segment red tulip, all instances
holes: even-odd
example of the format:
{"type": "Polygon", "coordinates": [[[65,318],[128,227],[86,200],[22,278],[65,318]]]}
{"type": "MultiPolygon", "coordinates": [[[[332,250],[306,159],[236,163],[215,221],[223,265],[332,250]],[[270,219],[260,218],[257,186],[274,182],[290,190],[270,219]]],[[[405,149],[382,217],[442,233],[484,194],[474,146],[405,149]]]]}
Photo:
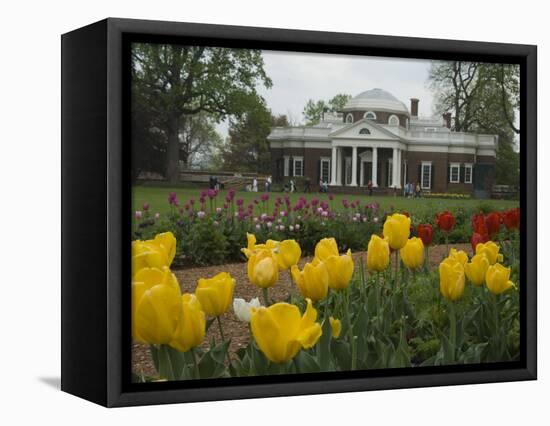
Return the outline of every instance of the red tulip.
{"type": "Polygon", "coordinates": [[[502,217],[505,227],[509,230],[513,229],[517,229],[519,228],[520,220],[520,208],[515,208],[507,210],[503,213],[502,217]]]}
{"type": "Polygon", "coordinates": [[[485,218],[485,222],[489,236],[493,237],[493,235],[498,233],[500,228],[501,218],[500,214],[496,212],[490,212],[485,218]]]}
{"type": "Polygon", "coordinates": [[[484,235],[477,233],[473,233],[471,237],[471,246],[474,253],[475,255],[475,252],[477,244],[487,242],[489,239],[488,235],[484,235]]]}
{"type": "Polygon", "coordinates": [[[488,233],[485,220],[485,215],[482,213],[477,214],[473,215],[472,220],[472,226],[473,232],[482,235],[487,235],[488,233]]]}
{"type": "Polygon", "coordinates": [[[436,217],[436,223],[439,228],[444,231],[448,232],[452,230],[456,222],[455,218],[454,217],[451,212],[447,211],[446,211],[439,213],[436,217]]]}
{"type": "Polygon", "coordinates": [[[428,246],[432,244],[433,233],[433,229],[431,225],[429,224],[419,224],[417,233],[419,237],[422,241],[425,246],[428,246]]]}

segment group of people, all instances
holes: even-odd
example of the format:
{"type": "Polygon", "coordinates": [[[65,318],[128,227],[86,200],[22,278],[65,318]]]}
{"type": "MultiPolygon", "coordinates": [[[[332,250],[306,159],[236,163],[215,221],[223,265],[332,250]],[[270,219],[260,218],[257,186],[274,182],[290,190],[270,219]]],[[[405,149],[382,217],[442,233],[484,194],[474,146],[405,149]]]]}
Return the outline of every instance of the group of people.
{"type": "MultiPolygon", "coordinates": [[[[256,177],[254,177],[252,183],[252,184],[247,186],[247,190],[253,192],[258,192],[258,181],[256,177]]],[[[265,192],[269,192],[271,191],[272,183],[272,177],[268,176],[265,181],[264,184],[264,188],[265,192]]]]}
{"type": "Polygon", "coordinates": [[[210,176],[209,179],[209,189],[213,189],[218,191],[221,189],[223,189],[223,184],[222,184],[217,176],[210,176]]]}
{"type": "Polygon", "coordinates": [[[421,188],[419,183],[414,184],[410,182],[408,182],[404,185],[403,192],[404,196],[407,198],[419,198],[421,195],[421,188]]]}

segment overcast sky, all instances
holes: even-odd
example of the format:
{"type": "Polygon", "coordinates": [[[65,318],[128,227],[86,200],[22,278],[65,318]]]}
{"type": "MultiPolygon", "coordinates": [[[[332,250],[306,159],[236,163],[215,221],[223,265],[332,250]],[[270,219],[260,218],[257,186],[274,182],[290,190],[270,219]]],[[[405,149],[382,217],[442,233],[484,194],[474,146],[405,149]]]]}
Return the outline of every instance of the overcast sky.
{"type": "MultiPolygon", "coordinates": [[[[309,99],[320,100],[328,100],[338,93],[343,93],[355,96],[364,91],[376,88],[381,88],[391,93],[410,108],[410,98],[420,98],[419,115],[432,115],[432,95],[426,84],[430,64],[430,60],[420,60],[309,53],[263,51],[266,72],[273,82],[273,86],[269,89],[258,87],[259,93],[266,99],[268,108],[276,115],[285,114],[295,121],[303,122],[303,108],[309,99]]],[[[218,129],[222,135],[226,137],[227,129],[226,124],[221,124],[218,129]]]]}

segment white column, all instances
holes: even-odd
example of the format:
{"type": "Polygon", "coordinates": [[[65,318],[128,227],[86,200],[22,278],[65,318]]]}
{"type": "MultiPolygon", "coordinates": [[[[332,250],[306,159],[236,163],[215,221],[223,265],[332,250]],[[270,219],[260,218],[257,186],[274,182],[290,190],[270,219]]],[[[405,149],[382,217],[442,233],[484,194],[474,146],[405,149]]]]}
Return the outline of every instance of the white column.
{"type": "Polygon", "coordinates": [[[399,189],[403,186],[401,185],[402,177],[402,150],[400,149],[398,149],[398,157],[397,166],[398,164],[397,173],[397,188],[399,188],[399,189]]]}
{"type": "Polygon", "coordinates": [[[371,179],[373,187],[377,187],[377,147],[373,147],[372,150],[372,175],[371,179]]]}
{"type": "Polygon", "coordinates": [[[352,150],[352,174],[350,186],[357,186],[357,147],[353,145],[352,150]]]}
{"type": "Polygon", "coordinates": [[[337,165],[337,148],[333,146],[332,148],[331,167],[331,180],[330,185],[333,186],[337,185],[337,179],[336,181],[337,171],[336,167],[337,165]]]}
{"type": "Polygon", "coordinates": [[[342,184],[342,175],[341,156],[341,148],[337,147],[336,174],[336,185],[341,186],[342,184]]]}
{"type": "Polygon", "coordinates": [[[392,181],[391,187],[393,188],[398,186],[398,178],[397,174],[398,164],[397,166],[398,160],[398,152],[397,148],[393,148],[392,165],[392,178],[391,183],[392,181]]]}
{"type": "Polygon", "coordinates": [[[360,186],[364,186],[364,162],[362,158],[360,161],[360,186]]]}

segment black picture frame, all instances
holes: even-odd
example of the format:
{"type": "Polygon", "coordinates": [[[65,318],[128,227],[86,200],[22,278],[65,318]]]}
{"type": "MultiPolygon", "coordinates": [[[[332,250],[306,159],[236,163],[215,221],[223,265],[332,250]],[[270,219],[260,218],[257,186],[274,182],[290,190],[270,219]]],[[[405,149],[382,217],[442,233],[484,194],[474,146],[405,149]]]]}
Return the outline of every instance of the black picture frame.
{"type": "Polygon", "coordinates": [[[62,390],[108,407],[183,402],[295,395],[525,380],[537,378],[537,329],[536,298],[537,288],[536,169],[537,133],[537,46],[525,45],[368,35],[109,18],[62,35],[62,360],[62,390]],[[520,64],[520,112],[521,236],[521,360],[517,362],[459,366],[421,367],[380,371],[261,377],[139,384],[130,384],[130,286],[124,284],[130,282],[130,159],[127,133],[129,112],[129,45],[130,41],[183,42],[219,46],[409,58],[456,59],[520,64]]]}

